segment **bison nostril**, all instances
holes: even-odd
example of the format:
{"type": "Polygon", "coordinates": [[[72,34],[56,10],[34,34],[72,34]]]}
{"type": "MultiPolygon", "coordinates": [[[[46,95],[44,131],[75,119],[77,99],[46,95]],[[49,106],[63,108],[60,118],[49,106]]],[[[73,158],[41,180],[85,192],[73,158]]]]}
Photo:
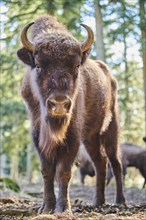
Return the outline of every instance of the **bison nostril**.
{"type": "Polygon", "coordinates": [[[55,103],[49,100],[47,102],[47,108],[51,110],[55,111],[56,107],[55,103]]]}
{"type": "Polygon", "coordinates": [[[49,114],[58,115],[62,115],[68,113],[70,109],[71,105],[71,100],[69,98],[61,96],[62,97],[58,96],[54,98],[53,96],[53,98],[51,97],[46,100],[46,107],[47,111],[49,114]]]}
{"type": "Polygon", "coordinates": [[[68,101],[64,103],[64,108],[68,110],[70,109],[71,105],[71,101],[69,99],[68,101]]]}

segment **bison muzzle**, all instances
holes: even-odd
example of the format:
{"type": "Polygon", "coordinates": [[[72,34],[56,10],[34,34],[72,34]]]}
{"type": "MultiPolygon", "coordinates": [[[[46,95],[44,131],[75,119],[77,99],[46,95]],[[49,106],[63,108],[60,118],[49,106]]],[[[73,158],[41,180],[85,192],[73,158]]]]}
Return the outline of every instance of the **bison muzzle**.
{"type": "Polygon", "coordinates": [[[102,205],[105,201],[104,195],[106,174],[107,156],[113,167],[116,179],[117,187],[116,203],[125,203],[122,185],[122,172],[119,148],[119,118],[117,103],[117,84],[115,79],[106,65],[100,61],[94,61],[89,58],[89,54],[94,40],[93,30],[85,24],[81,25],[87,30],[88,36],[86,40],[81,43],[74,38],[66,29],[63,25],[58,22],[51,15],[46,15],[40,17],[33,22],[24,27],[21,34],[21,41],[24,47],[19,49],[17,53],[18,57],[24,62],[27,68],[26,74],[23,79],[22,88],[21,92],[27,106],[31,121],[31,129],[33,141],[40,157],[41,169],[44,181],[44,194],[43,203],[39,212],[62,212],[70,209],[68,189],[71,176],[71,169],[75,160],[81,141],[84,144],[94,164],[96,172],[97,179],[95,196],[93,201],[95,206],[102,205]],[[57,202],[54,191],[54,180],[56,176],[59,187],[59,193],[57,202]],[[26,34],[29,28],[31,28],[29,40],[26,34]]]}

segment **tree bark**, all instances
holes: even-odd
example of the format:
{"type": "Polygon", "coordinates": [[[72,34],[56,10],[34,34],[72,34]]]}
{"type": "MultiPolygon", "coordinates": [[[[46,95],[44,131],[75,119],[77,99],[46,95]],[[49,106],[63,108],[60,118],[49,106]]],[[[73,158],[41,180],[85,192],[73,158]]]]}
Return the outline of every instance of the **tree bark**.
{"type": "MultiPolygon", "coordinates": [[[[11,167],[11,178],[16,181],[18,180],[19,171],[18,170],[18,166],[19,160],[18,156],[18,152],[16,149],[16,152],[13,152],[12,156],[11,167]]],[[[16,147],[17,150],[19,148],[16,147]]]]}
{"type": "Polygon", "coordinates": [[[28,183],[31,183],[32,181],[32,163],[33,151],[32,153],[33,149],[31,148],[33,148],[32,144],[28,144],[27,147],[27,179],[28,183]]]}
{"type": "Polygon", "coordinates": [[[96,42],[95,40],[96,44],[96,58],[100,60],[105,61],[105,53],[104,48],[103,33],[103,27],[102,16],[101,11],[100,0],[94,0],[94,6],[95,12],[94,10],[95,15],[96,29],[96,42]]]}
{"type": "MultiPolygon", "coordinates": [[[[141,33],[141,37],[142,53],[143,67],[143,71],[144,87],[144,95],[145,99],[144,97],[145,109],[145,122],[146,120],[146,2],[143,0],[139,0],[139,4],[140,8],[139,7],[140,13],[140,23],[141,33]]],[[[146,131],[146,122],[145,124],[145,133],[146,131]]],[[[146,136],[146,133],[145,134],[146,136]]]]}
{"type": "MultiPolygon", "coordinates": [[[[131,114],[129,114],[128,101],[129,103],[129,79],[128,74],[129,76],[128,70],[129,70],[128,66],[127,57],[127,43],[126,41],[127,37],[127,33],[125,28],[123,28],[123,40],[124,48],[123,59],[124,65],[125,81],[125,104],[124,102],[125,106],[125,130],[130,131],[131,114]]],[[[126,9],[124,1],[123,3],[122,1],[121,5],[123,16],[122,16],[123,21],[123,25],[126,26],[126,18],[125,20],[126,13],[126,9]]],[[[129,141],[130,139],[130,137],[129,132],[126,132],[126,140],[129,141]]]]}

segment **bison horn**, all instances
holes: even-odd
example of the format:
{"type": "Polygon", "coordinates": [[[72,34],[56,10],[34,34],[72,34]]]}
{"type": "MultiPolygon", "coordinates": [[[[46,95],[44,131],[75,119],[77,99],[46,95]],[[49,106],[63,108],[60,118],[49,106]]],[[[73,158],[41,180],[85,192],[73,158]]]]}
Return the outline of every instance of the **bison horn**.
{"type": "Polygon", "coordinates": [[[31,25],[35,23],[33,22],[30,23],[23,27],[25,28],[22,29],[21,36],[21,41],[24,47],[30,51],[31,52],[33,52],[34,48],[34,44],[33,44],[28,40],[27,33],[28,30],[31,25]]]}
{"type": "Polygon", "coordinates": [[[88,26],[84,24],[81,24],[81,26],[82,26],[86,29],[88,33],[88,37],[86,41],[84,41],[81,45],[82,52],[86,51],[90,48],[94,41],[94,35],[92,29],[88,26]]]}

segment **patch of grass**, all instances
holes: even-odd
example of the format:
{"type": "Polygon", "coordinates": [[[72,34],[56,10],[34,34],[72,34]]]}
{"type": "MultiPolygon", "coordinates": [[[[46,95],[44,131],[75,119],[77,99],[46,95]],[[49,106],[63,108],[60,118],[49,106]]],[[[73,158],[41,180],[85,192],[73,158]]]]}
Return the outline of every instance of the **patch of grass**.
{"type": "Polygon", "coordinates": [[[0,189],[2,189],[6,188],[12,190],[16,192],[20,192],[20,190],[21,190],[19,185],[13,180],[9,178],[0,178],[0,189]]]}

